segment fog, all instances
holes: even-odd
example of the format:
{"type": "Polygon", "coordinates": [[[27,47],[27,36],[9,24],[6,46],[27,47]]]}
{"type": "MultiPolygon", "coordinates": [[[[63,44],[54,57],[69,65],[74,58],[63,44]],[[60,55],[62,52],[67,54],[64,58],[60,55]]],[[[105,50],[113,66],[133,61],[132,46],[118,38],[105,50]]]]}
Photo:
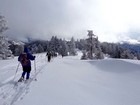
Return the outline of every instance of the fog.
{"type": "Polygon", "coordinates": [[[135,41],[140,40],[139,30],[140,24],[140,13],[139,15],[140,5],[139,7],[140,2],[137,0],[82,0],[0,0],[0,15],[6,16],[5,17],[9,29],[5,34],[10,37],[22,40],[25,40],[28,36],[28,38],[43,39],[48,40],[51,36],[56,35],[59,37],[63,38],[68,39],[72,37],[79,38],[86,38],[87,36],[87,30],[93,30],[94,34],[98,36],[100,41],[116,42],[124,40],[133,40],[135,41]]]}

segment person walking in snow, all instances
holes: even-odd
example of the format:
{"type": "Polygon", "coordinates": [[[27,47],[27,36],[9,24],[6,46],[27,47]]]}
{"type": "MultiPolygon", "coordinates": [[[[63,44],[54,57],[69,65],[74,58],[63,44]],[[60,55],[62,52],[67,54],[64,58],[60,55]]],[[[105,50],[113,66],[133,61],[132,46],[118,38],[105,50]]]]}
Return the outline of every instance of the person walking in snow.
{"type": "Polygon", "coordinates": [[[47,52],[46,56],[48,57],[48,61],[49,63],[51,59],[51,55],[52,56],[50,52],[47,52]]]}
{"type": "Polygon", "coordinates": [[[29,60],[35,60],[35,56],[32,55],[29,51],[27,47],[25,47],[24,50],[24,52],[19,55],[18,60],[21,64],[23,69],[23,72],[21,77],[18,81],[18,82],[22,82],[24,79],[25,73],[26,75],[26,80],[28,80],[30,76],[31,68],[31,61],[29,60]]]}

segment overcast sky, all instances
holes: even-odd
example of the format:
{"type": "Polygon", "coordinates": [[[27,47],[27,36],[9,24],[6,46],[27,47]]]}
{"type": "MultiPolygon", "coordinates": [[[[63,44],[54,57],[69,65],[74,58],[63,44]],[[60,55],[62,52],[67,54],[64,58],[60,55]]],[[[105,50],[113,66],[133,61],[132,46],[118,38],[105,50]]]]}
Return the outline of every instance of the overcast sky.
{"type": "Polygon", "coordinates": [[[94,34],[98,36],[100,41],[117,42],[117,41],[126,40],[130,40],[134,41],[136,40],[140,40],[140,11],[139,13],[140,8],[139,3],[140,5],[140,0],[0,0],[0,14],[5,16],[9,29],[5,34],[11,37],[22,39],[25,37],[28,37],[42,39],[49,39],[52,35],[56,35],[60,37],[68,39],[73,36],[73,37],[78,38],[86,38],[87,36],[87,30],[93,30],[94,34]]]}

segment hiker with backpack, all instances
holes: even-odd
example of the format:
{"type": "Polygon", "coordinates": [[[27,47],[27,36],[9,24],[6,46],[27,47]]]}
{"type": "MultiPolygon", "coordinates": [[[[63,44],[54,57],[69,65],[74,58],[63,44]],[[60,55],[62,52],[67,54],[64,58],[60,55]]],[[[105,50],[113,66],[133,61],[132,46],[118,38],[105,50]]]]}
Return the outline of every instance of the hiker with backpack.
{"type": "Polygon", "coordinates": [[[29,60],[35,60],[35,56],[32,55],[29,51],[27,47],[25,47],[24,50],[24,52],[19,55],[18,60],[21,64],[23,69],[23,72],[21,77],[18,81],[18,82],[22,82],[24,79],[25,73],[26,75],[26,80],[28,80],[30,76],[31,66],[31,61],[29,60]]]}

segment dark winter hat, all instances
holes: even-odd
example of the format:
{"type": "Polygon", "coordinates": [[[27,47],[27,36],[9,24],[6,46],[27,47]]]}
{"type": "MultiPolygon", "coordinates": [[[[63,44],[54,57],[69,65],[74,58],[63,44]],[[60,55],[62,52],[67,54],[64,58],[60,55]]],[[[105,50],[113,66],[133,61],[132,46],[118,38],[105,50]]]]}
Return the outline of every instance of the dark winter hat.
{"type": "Polygon", "coordinates": [[[29,51],[27,47],[25,47],[24,50],[24,52],[28,53],[29,51]]]}

